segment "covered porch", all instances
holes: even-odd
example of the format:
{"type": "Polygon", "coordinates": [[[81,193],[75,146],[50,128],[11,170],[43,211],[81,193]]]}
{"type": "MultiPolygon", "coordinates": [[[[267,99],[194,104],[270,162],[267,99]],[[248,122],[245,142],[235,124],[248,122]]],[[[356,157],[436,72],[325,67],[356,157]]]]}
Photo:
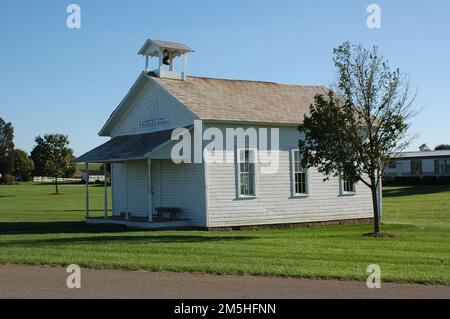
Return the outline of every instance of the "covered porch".
{"type": "Polygon", "coordinates": [[[187,227],[192,227],[190,220],[186,219],[177,219],[175,220],[166,218],[162,218],[155,216],[150,222],[147,218],[139,217],[135,217],[131,216],[127,218],[121,216],[117,216],[111,215],[112,216],[100,217],[86,217],[86,224],[100,224],[121,225],[132,228],[151,229],[169,229],[187,227]]]}
{"type": "Polygon", "coordinates": [[[175,207],[177,213],[170,214],[162,207],[160,199],[160,171],[161,161],[167,161],[171,159],[160,156],[152,157],[153,152],[158,150],[170,143],[171,130],[152,133],[116,137],[76,159],[76,162],[85,163],[85,185],[86,219],[87,224],[107,224],[122,225],[135,228],[152,229],[187,227],[191,226],[190,220],[184,217],[181,207],[175,207]],[[102,163],[104,168],[104,180],[103,184],[104,192],[104,217],[91,216],[89,186],[89,163],[102,163]],[[108,193],[108,174],[107,167],[109,163],[111,167],[111,189],[108,193]],[[108,207],[108,200],[111,196],[112,208],[108,207]]]}

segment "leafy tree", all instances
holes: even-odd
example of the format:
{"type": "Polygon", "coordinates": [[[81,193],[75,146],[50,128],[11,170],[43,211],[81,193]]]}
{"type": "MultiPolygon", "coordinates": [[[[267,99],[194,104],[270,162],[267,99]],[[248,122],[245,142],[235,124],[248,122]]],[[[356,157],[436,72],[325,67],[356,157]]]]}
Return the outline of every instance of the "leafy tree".
{"type": "Polygon", "coordinates": [[[13,172],[14,158],[14,145],[13,141],[14,135],[14,131],[13,127],[11,123],[7,123],[4,119],[0,118],[0,175],[1,173],[0,183],[7,181],[7,175],[9,175],[13,172]]]}
{"type": "MultiPolygon", "coordinates": [[[[107,174],[110,174],[111,172],[111,164],[109,163],[108,162],[106,168],[107,174]]],[[[101,164],[99,168],[99,172],[100,174],[104,174],[104,164],[101,164]]]]}
{"type": "Polygon", "coordinates": [[[17,149],[15,150],[14,151],[14,174],[17,180],[18,179],[19,179],[23,181],[28,181],[34,168],[34,164],[33,161],[24,150],[17,149]]]}
{"type": "Polygon", "coordinates": [[[34,173],[35,176],[45,176],[54,177],[56,193],[59,193],[58,186],[58,178],[65,176],[73,165],[72,161],[74,157],[73,150],[68,147],[69,143],[68,136],[60,134],[46,134],[44,137],[38,136],[35,140],[36,145],[30,154],[35,166],[34,173]]]}
{"type": "Polygon", "coordinates": [[[442,144],[435,147],[436,152],[438,150],[450,150],[450,145],[448,144],[442,144]]]}
{"type": "Polygon", "coordinates": [[[420,151],[423,152],[427,152],[432,150],[426,145],[428,144],[422,144],[419,148],[420,151]]]}
{"type": "Polygon", "coordinates": [[[305,167],[314,166],[326,176],[325,181],[331,176],[338,177],[345,176],[346,180],[355,182],[359,181],[371,189],[374,217],[374,236],[382,236],[381,227],[378,187],[384,170],[388,163],[390,156],[404,149],[410,142],[407,135],[408,125],[407,120],[414,115],[411,108],[413,99],[409,98],[409,84],[399,69],[391,70],[386,59],[378,54],[376,46],[371,50],[346,42],[334,50],[334,62],[337,72],[336,94],[331,90],[325,95],[317,95],[310,109],[309,115],[305,115],[303,124],[298,127],[304,138],[299,141],[299,149],[302,154],[302,163],[305,167]]]}
{"type": "Polygon", "coordinates": [[[74,155],[71,155],[70,158],[70,162],[68,166],[65,170],[64,173],[64,177],[69,178],[74,177],[75,174],[77,170],[76,165],[77,164],[72,161],[76,158],[74,155]]]}

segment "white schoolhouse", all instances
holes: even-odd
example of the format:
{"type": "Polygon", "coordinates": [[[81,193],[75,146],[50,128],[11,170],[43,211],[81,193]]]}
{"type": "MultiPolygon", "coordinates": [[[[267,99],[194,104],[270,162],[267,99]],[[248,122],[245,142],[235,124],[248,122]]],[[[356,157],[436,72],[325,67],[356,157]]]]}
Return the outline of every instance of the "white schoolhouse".
{"type": "MultiPolygon", "coordinates": [[[[89,206],[89,188],[86,184],[87,223],[108,223],[123,224],[134,227],[155,228],[190,226],[211,229],[240,228],[244,226],[333,224],[369,222],[373,216],[370,190],[360,183],[354,184],[335,177],[325,182],[315,168],[301,168],[297,144],[301,136],[297,129],[316,94],[326,94],[327,88],[320,86],[279,84],[268,82],[221,79],[187,76],[187,55],[194,50],[182,44],[148,39],[139,52],[145,59],[145,68],[122,101],[101,129],[98,135],[112,137],[109,141],[76,159],[79,163],[111,163],[111,194],[108,194],[105,181],[105,216],[101,218],[91,216],[89,206]],[[173,158],[173,149],[183,138],[172,139],[173,130],[183,128],[191,133],[193,139],[202,138],[201,150],[215,137],[223,133],[223,152],[217,152],[231,157],[233,161],[198,161],[196,146],[192,146],[192,162],[177,163],[173,158]],[[268,137],[269,154],[278,156],[278,168],[273,173],[261,172],[267,164],[252,161],[264,151],[259,143],[255,146],[236,147],[231,150],[225,147],[228,129],[242,129],[256,133],[259,142],[268,137]],[[149,71],[149,60],[155,56],[159,63],[156,70],[149,71]],[[176,72],[173,61],[183,57],[182,72],[176,72]],[[108,206],[108,196],[112,196],[112,214],[108,206]]],[[[218,155],[212,149],[209,154],[218,155]]]]}

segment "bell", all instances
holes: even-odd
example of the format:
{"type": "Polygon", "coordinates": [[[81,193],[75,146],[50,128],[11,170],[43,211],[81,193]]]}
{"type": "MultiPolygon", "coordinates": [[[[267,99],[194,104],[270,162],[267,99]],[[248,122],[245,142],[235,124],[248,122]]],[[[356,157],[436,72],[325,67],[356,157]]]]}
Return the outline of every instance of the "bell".
{"type": "Polygon", "coordinates": [[[170,65],[170,60],[169,62],[170,57],[169,53],[166,51],[164,51],[164,55],[163,62],[164,65],[170,65]]]}

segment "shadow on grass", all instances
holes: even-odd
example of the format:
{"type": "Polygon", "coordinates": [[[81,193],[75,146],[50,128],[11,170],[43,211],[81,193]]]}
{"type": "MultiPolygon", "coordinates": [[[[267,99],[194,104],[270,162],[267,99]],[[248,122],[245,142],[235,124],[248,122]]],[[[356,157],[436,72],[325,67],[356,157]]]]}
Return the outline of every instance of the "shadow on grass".
{"type": "MultiPolygon", "coordinates": [[[[140,244],[162,244],[185,243],[197,243],[220,242],[232,242],[252,240],[260,238],[261,237],[243,236],[204,236],[184,234],[185,235],[153,235],[150,231],[145,235],[137,235],[133,236],[127,235],[121,235],[113,236],[109,235],[101,236],[55,238],[26,240],[10,240],[0,243],[0,246],[9,246],[16,245],[30,247],[67,245],[88,244],[98,244],[102,245],[109,244],[127,245],[140,244]]],[[[127,249],[126,245],[123,249],[127,249]]]]}
{"type": "Polygon", "coordinates": [[[417,185],[415,186],[404,186],[396,188],[390,189],[383,189],[383,197],[392,197],[407,196],[422,195],[438,193],[443,192],[450,192],[450,186],[440,185],[417,185]]]}
{"type": "Polygon", "coordinates": [[[89,225],[82,221],[79,222],[75,221],[63,221],[59,222],[0,222],[0,235],[25,234],[43,234],[66,233],[99,233],[122,232],[129,231],[125,227],[118,225],[89,225]]]}
{"type": "MultiPolygon", "coordinates": [[[[30,184],[33,186],[51,186],[55,187],[55,183],[53,182],[34,182],[30,184]]],[[[79,182],[75,182],[75,181],[73,182],[58,182],[58,186],[63,186],[78,185],[83,186],[86,184],[79,182]]]]}
{"type": "MultiPolygon", "coordinates": [[[[63,183],[58,183],[59,186],[76,186],[85,187],[86,184],[83,182],[65,182],[63,183]]],[[[36,183],[31,184],[34,186],[51,186],[55,187],[55,183],[36,182],[36,183]]],[[[103,182],[99,183],[91,183],[89,184],[89,188],[94,187],[99,187],[103,188],[104,186],[103,182]]],[[[107,186],[109,187],[111,186],[110,182],[107,182],[107,186]]]]}

